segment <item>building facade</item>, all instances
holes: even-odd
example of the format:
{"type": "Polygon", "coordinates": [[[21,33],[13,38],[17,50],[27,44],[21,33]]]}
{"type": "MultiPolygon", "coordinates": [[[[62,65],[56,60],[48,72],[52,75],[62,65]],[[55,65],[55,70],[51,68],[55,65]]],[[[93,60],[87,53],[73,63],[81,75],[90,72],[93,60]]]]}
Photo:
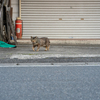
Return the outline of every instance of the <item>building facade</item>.
{"type": "Polygon", "coordinates": [[[21,18],[23,21],[23,37],[21,38],[27,39],[31,37],[29,36],[47,37],[51,39],[100,39],[100,0],[21,0],[21,2],[17,1],[19,0],[12,0],[11,5],[12,3],[13,11],[13,20],[16,20],[16,17],[17,19],[20,8],[18,11],[19,5],[19,3],[21,3],[21,18]]]}

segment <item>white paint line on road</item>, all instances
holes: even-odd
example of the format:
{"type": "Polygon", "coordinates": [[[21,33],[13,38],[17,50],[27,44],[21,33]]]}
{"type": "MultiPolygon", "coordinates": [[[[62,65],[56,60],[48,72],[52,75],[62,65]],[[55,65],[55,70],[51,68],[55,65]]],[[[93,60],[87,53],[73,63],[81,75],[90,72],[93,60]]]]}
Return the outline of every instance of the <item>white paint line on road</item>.
{"type": "Polygon", "coordinates": [[[34,68],[37,67],[48,67],[46,68],[51,67],[63,67],[76,66],[100,66],[100,62],[85,62],[87,63],[83,62],[73,62],[75,63],[71,62],[73,63],[1,63],[0,66],[1,68],[5,67],[3,68],[7,67],[9,68],[13,67],[11,68],[16,67],[18,68],[23,67],[29,68],[34,67],[34,68]]]}
{"type": "Polygon", "coordinates": [[[59,54],[54,54],[44,55],[40,54],[42,55],[30,55],[16,54],[15,56],[15,54],[11,56],[10,59],[15,59],[13,58],[22,59],[38,59],[47,58],[54,57],[58,58],[63,57],[100,57],[100,55],[96,54],[87,54],[83,55],[85,54],[73,55],[59,54]]]}

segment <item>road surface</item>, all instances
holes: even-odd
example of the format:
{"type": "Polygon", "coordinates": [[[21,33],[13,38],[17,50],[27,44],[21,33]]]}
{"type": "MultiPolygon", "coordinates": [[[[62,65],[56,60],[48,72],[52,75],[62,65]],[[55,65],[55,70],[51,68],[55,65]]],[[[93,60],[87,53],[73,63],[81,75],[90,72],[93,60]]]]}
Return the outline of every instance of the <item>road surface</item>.
{"type": "Polygon", "coordinates": [[[8,63],[10,64],[0,64],[0,100],[100,100],[100,68],[99,64],[96,63],[92,64],[60,64],[44,64],[46,65],[41,64],[37,65],[33,64],[12,64],[8,63]]]}

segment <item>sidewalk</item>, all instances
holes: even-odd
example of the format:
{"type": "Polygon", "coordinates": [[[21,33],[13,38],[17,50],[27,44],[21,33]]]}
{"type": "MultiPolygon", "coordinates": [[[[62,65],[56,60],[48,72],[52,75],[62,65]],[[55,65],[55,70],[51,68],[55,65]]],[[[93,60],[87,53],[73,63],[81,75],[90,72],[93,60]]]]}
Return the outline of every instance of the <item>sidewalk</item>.
{"type": "MultiPolygon", "coordinates": [[[[48,51],[43,51],[46,49],[42,47],[40,47],[40,51],[36,52],[35,50],[35,53],[32,49],[32,45],[30,44],[28,45],[18,45],[17,48],[6,49],[4,48],[0,48],[0,59],[1,63],[4,59],[8,60],[9,63],[9,60],[13,60],[18,59],[19,61],[22,60],[33,60],[37,61],[35,60],[40,59],[44,60],[43,59],[45,60],[43,61],[44,63],[47,59],[49,63],[50,60],[57,61],[58,63],[57,59],[59,59],[59,62],[64,61],[64,62],[72,60],[73,61],[72,59],[77,59],[74,61],[78,61],[76,62],[80,61],[81,58],[81,61],[90,61],[86,59],[88,58],[89,59],[91,58],[90,62],[91,60],[91,62],[95,60],[95,61],[99,62],[100,58],[99,60],[100,56],[100,46],[92,46],[94,45],[90,46],[72,46],[52,45],[50,46],[50,50],[48,51]]],[[[6,62],[8,61],[3,61],[6,62]]]]}

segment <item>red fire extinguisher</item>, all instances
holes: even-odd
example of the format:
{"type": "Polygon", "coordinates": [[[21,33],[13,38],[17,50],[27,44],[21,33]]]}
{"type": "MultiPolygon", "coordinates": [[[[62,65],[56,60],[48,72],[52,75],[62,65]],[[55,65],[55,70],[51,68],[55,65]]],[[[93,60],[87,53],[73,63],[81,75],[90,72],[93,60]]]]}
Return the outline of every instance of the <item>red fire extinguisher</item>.
{"type": "Polygon", "coordinates": [[[17,39],[21,39],[22,37],[22,20],[20,19],[16,19],[15,24],[15,30],[17,38],[17,39]]]}

